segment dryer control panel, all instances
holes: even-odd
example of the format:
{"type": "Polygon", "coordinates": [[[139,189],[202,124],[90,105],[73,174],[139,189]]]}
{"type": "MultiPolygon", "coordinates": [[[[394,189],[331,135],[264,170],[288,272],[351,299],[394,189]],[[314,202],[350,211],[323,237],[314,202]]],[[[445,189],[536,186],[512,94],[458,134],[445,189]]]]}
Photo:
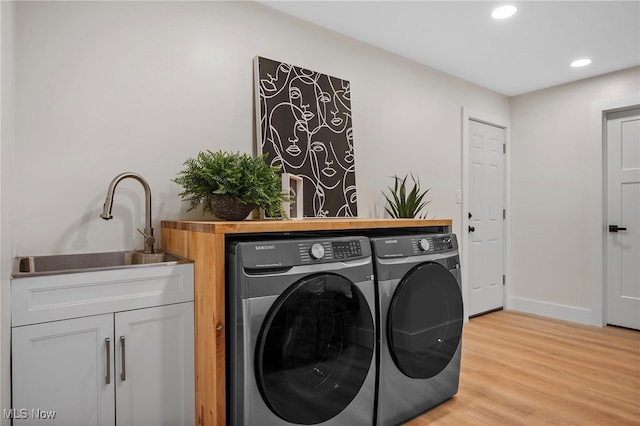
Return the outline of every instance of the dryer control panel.
{"type": "Polygon", "coordinates": [[[432,254],[457,250],[458,246],[455,234],[423,234],[425,235],[402,236],[372,239],[375,250],[376,256],[380,258],[384,258],[405,257],[417,255],[432,254]]]}
{"type": "Polygon", "coordinates": [[[453,250],[454,246],[450,235],[438,235],[436,236],[425,236],[414,238],[412,238],[412,245],[414,249],[414,254],[430,253],[434,253],[446,251],[453,250]]]}

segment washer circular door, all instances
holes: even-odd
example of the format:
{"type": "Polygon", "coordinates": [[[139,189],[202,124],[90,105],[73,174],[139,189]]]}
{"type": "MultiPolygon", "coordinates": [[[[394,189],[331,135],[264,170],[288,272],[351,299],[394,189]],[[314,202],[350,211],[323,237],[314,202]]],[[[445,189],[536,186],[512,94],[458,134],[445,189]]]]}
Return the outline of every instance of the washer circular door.
{"type": "Polygon", "coordinates": [[[463,310],[462,294],[457,281],[450,271],[438,263],[426,262],[415,267],[405,275],[394,292],[389,310],[387,324],[387,337],[389,350],[398,369],[407,376],[419,379],[428,379],[440,373],[449,363],[456,351],[462,336],[463,310]]]}
{"type": "Polygon", "coordinates": [[[362,292],[349,280],[337,274],[323,273],[308,276],[291,286],[276,300],[265,318],[257,343],[255,358],[257,383],[264,400],[273,412],[286,421],[297,424],[316,424],[329,420],[344,410],[356,396],[366,379],[374,352],[375,333],[372,312],[362,292]]]}

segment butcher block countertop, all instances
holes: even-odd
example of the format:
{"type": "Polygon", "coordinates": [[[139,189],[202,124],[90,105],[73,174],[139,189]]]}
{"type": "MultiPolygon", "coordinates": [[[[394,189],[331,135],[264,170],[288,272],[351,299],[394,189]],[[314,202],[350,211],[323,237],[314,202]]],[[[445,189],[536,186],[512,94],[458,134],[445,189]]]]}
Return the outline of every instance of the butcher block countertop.
{"type": "Polygon", "coordinates": [[[448,232],[452,224],[452,219],[435,219],[341,218],[321,219],[312,218],[299,220],[255,220],[233,221],[181,220],[161,220],[161,243],[163,250],[194,260],[195,326],[195,367],[196,417],[198,426],[226,426],[225,375],[225,248],[227,236],[235,234],[257,234],[322,231],[343,231],[403,228],[418,232],[448,232]]]}
{"type": "Polygon", "coordinates": [[[452,226],[452,219],[400,219],[378,218],[337,218],[323,219],[310,218],[299,220],[256,220],[234,221],[208,221],[204,220],[190,221],[176,221],[162,220],[162,228],[218,234],[257,233],[306,231],[339,230],[366,229],[393,228],[415,228],[441,226],[452,226]]]}

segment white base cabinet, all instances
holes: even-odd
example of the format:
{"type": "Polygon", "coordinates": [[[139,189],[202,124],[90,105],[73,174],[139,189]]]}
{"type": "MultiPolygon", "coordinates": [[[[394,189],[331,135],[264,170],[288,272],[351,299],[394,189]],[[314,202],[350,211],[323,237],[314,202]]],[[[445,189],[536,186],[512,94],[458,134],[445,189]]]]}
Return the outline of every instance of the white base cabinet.
{"type": "MultiPolygon", "coordinates": [[[[192,292],[187,291],[184,296],[192,300],[187,301],[83,317],[42,322],[12,327],[12,376],[13,400],[11,416],[15,426],[48,424],[64,426],[107,425],[130,426],[191,426],[195,423],[194,341],[194,306],[192,292]]],[[[192,264],[182,266],[191,268],[186,278],[192,281],[192,264]]],[[[14,280],[11,286],[21,285],[21,280],[14,280]]]]}
{"type": "Polygon", "coordinates": [[[67,426],[76,425],[115,425],[115,398],[113,376],[113,346],[109,347],[107,339],[113,342],[113,313],[95,316],[32,325],[12,328],[12,370],[14,425],[42,424],[67,426]],[[111,371],[112,380],[107,384],[105,379],[111,371]],[[43,413],[52,417],[45,421],[41,418],[43,413]]]}
{"type": "Polygon", "coordinates": [[[194,319],[193,302],[189,302],[119,313],[115,315],[116,361],[116,422],[118,426],[160,425],[173,426],[189,426],[195,424],[194,373],[194,319]]]}

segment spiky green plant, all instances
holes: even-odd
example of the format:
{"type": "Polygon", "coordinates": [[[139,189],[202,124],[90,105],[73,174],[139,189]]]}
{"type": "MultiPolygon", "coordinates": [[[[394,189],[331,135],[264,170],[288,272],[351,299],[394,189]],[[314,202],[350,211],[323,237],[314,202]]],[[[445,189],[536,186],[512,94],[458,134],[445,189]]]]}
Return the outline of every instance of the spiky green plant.
{"type": "MultiPolygon", "coordinates": [[[[408,190],[407,180],[409,175],[401,178],[396,175],[393,176],[394,182],[394,188],[388,187],[390,196],[382,192],[390,206],[384,208],[392,218],[416,218],[421,211],[431,200],[423,200],[427,193],[431,188],[425,190],[421,190],[419,180],[415,178],[413,174],[410,174],[413,184],[412,188],[408,190]]],[[[424,218],[428,215],[428,211],[419,217],[424,218]]]]}
{"type": "Polygon", "coordinates": [[[212,213],[210,200],[212,194],[221,195],[236,198],[245,204],[254,204],[259,208],[264,209],[266,214],[271,217],[283,217],[282,201],[289,201],[289,195],[282,192],[281,178],[278,173],[280,168],[266,163],[265,156],[252,157],[247,154],[233,153],[220,151],[214,152],[209,150],[199,153],[197,157],[187,159],[184,163],[185,167],[173,181],[183,187],[183,191],[179,195],[185,200],[190,202],[189,211],[201,206],[204,212],[212,213]]]}

